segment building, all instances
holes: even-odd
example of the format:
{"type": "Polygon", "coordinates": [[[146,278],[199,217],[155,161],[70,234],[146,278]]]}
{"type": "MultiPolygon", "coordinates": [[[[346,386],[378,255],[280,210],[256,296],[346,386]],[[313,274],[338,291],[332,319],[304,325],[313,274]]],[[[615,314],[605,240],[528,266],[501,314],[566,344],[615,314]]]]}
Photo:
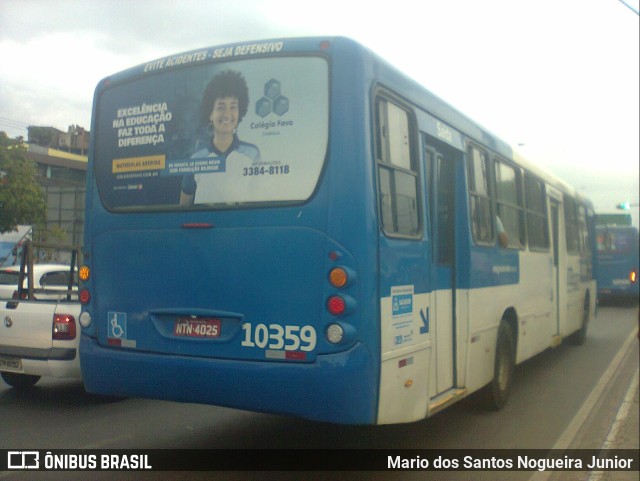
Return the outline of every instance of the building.
{"type": "Polygon", "coordinates": [[[83,237],[85,189],[89,140],[90,133],[81,127],[72,125],[66,133],[50,127],[28,127],[29,134],[26,157],[36,164],[38,180],[45,194],[47,206],[46,230],[58,232],[63,238],[58,241],[67,244],[81,246],[83,237]]]}
{"type": "Polygon", "coordinates": [[[82,156],[86,156],[89,146],[90,136],[90,132],[79,126],[75,125],[70,125],[66,133],[52,127],[48,127],[28,126],[28,143],[35,144],[43,147],[47,147],[66,152],[78,154],[82,156]]]}

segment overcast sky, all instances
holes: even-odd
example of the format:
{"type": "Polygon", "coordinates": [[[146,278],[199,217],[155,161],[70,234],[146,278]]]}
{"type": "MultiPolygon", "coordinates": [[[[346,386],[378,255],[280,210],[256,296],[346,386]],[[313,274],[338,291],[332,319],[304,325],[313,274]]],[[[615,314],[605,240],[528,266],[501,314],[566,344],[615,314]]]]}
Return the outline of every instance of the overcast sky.
{"type": "MultiPolygon", "coordinates": [[[[613,212],[617,203],[628,200],[637,206],[639,185],[639,29],[638,0],[593,0],[383,0],[366,2],[343,0],[150,1],[82,0],[0,0],[0,129],[11,137],[27,135],[27,125],[52,126],[64,131],[73,123],[89,129],[93,91],[100,79],[125,68],[182,51],[231,42],[308,35],[345,35],[360,41],[464,113],[514,146],[521,144],[520,152],[575,186],[592,199],[598,212],[613,212]]],[[[634,223],[638,226],[638,207],[633,207],[634,223]]]]}

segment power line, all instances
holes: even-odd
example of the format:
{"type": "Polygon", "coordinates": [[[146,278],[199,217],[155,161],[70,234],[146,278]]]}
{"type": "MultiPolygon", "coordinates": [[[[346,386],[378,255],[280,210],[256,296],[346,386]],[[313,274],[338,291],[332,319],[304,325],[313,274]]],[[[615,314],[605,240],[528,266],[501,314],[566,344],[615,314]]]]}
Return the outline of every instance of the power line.
{"type": "Polygon", "coordinates": [[[9,122],[18,125],[25,126],[29,126],[29,124],[24,122],[19,121],[0,116],[0,121],[5,122],[9,122]]]}
{"type": "Polygon", "coordinates": [[[29,124],[11,119],[4,117],[0,117],[0,125],[7,127],[22,129],[27,129],[29,126],[29,124]]]}

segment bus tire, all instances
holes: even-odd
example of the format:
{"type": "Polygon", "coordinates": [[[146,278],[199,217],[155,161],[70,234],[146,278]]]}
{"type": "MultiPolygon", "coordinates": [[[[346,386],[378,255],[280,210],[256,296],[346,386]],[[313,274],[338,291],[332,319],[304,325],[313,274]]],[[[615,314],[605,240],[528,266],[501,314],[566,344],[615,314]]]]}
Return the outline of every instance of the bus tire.
{"type": "Polygon", "coordinates": [[[503,319],[500,324],[497,337],[494,370],[494,376],[490,383],[485,387],[485,395],[484,403],[487,409],[496,411],[504,407],[511,393],[515,370],[515,344],[513,330],[507,321],[503,319]]]}
{"type": "Polygon", "coordinates": [[[576,346],[581,346],[586,342],[588,323],[590,316],[590,304],[588,295],[585,299],[585,303],[584,307],[582,324],[579,330],[570,335],[568,338],[569,343],[576,346]]]}
{"type": "Polygon", "coordinates": [[[35,385],[39,380],[41,376],[22,374],[18,373],[2,372],[1,375],[2,379],[9,385],[15,388],[20,389],[27,389],[35,385]]]}

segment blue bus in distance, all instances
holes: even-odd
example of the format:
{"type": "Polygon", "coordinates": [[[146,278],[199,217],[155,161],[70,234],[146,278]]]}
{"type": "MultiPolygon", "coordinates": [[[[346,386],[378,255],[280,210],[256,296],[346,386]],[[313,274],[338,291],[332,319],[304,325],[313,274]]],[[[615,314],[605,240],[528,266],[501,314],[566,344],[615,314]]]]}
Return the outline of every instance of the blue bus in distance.
{"type": "Polygon", "coordinates": [[[511,147],[356,42],[342,37],[278,39],[205,48],[152,61],[101,80],[95,91],[87,186],[87,212],[84,253],[80,352],[85,387],[89,392],[210,404],[337,423],[372,424],[404,423],[422,419],[479,390],[490,409],[503,407],[511,391],[515,365],[567,339],[582,344],[595,309],[596,287],[593,277],[594,213],[590,202],[566,184],[519,156],[511,147]]]}
{"type": "Polygon", "coordinates": [[[597,239],[597,252],[596,257],[598,298],[602,301],[618,299],[637,302],[640,297],[640,284],[638,280],[640,251],[638,229],[631,226],[607,225],[600,225],[596,227],[597,239]]]}

